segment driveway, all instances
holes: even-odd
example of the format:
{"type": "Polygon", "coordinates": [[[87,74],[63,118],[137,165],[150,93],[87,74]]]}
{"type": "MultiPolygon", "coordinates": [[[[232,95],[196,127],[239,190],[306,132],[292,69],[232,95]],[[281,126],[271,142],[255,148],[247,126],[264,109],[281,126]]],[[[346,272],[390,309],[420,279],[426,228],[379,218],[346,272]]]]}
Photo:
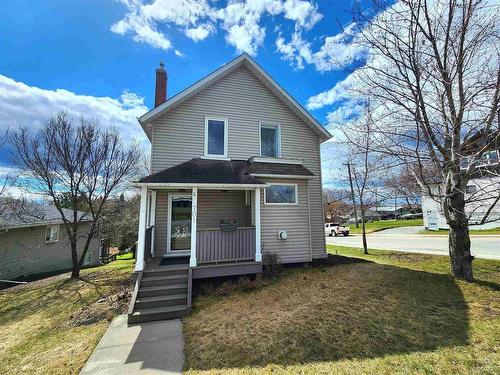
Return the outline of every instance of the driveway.
{"type": "MultiPolygon", "coordinates": [[[[417,234],[424,228],[420,227],[400,227],[373,233],[367,235],[368,247],[374,249],[380,249],[440,255],[448,255],[448,235],[427,235],[417,234]]],[[[478,258],[493,259],[500,259],[500,236],[496,235],[483,235],[479,236],[471,236],[471,253],[478,258]]],[[[354,247],[362,247],[362,240],[361,235],[351,235],[347,237],[327,237],[327,244],[354,247]]]]}

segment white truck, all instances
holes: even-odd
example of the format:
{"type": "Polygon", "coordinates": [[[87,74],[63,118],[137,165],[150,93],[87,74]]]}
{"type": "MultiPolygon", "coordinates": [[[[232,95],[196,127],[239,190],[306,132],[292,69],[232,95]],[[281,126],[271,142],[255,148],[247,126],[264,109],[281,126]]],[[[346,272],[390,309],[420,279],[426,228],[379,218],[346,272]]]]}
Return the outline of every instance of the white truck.
{"type": "Polygon", "coordinates": [[[349,234],[349,227],[347,226],[342,226],[338,223],[325,223],[325,235],[332,236],[340,236],[338,235],[348,236],[349,234]]]}

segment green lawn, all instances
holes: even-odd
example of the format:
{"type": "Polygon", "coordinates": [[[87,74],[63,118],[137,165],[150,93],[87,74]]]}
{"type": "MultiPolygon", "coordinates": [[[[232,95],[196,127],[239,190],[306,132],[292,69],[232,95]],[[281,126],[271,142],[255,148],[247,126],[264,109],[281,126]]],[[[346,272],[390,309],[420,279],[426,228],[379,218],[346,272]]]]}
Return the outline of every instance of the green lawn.
{"type": "Polygon", "coordinates": [[[330,252],[367,260],[360,263],[344,264],[325,267],[287,270],[278,281],[259,284],[235,290],[221,286],[221,296],[195,297],[193,313],[184,320],[186,371],[191,374],[291,374],[500,374],[500,262],[476,259],[473,263],[477,282],[471,284],[455,280],[449,274],[449,265],[447,257],[375,251],[363,256],[360,249],[329,247],[330,252]]]}
{"type": "MultiPolygon", "coordinates": [[[[398,227],[415,226],[423,226],[423,219],[415,219],[413,220],[384,220],[371,222],[366,224],[366,229],[367,233],[370,233],[386,229],[398,227]]],[[[358,234],[362,233],[361,223],[357,229],[354,224],[348,224],[350,228],[350,234],[358,234]]]]}
{"type": "Polygon", "coordinates": [[[71,280],[68,274],[59,275],[10,289],[0,291],[0,374],[77,374],[83,366],[114,316],[126,310],[131,289],[131,280],[133,265],[133,260],[119,260],[105,266],[83,270],[81,280],[71,280]]]}
{"type": "MultiPolygon", "coordinates": [[[[500,227],[495,228],[480,230],[475,230],[473,229],[469,231],[470,235],[500,235],[500,227]]],[[[424,230],[420,231],[419,234],[432,235],[448,235],[449,230],[445,229],[440,229],[436,231],[432,231],[424,230]]]]}

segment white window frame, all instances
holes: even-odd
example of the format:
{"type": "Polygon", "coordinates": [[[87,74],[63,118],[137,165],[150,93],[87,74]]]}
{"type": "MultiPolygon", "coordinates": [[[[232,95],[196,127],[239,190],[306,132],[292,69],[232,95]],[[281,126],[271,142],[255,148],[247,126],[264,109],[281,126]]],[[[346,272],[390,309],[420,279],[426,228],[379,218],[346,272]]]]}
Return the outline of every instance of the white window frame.
{"type": "Polygon", "coordinates": [[[259,153],[260,157],[269,158],[271,159],[276,158],[280,158],[282,157],[281,148],[281,124],[276,122],[268,121],[259,121],[259,153]],[[263,156],[262,153],[262,142],[261,131],[263,127],[266,128],[275,128],[277,131],[277,156],[275,157],[263,156]]]}
{"type": "Polygon", "coordinates": [[[60,225],[58,224],[52,224],[46,226],[44,241],[46,243],[55,243],[55,242],[59,241],[60,235],[60,225]],[[50,232],[52,232],[52,228],[55,228],[53,227],[57,227],[57,238],[51,239],[47,239],[47,232],[50,228],[50,232]]]}
{"type": "Polygon", "coordinates": [[[228,118],[219,117],[205,116],[204,142],[204,158],[211,159],[228,159],[228,118]],[[209,121],[224,121],[224,154],[219,155],[217,154],[208,154],[208,127],[209,121]]]}
{"type": "Polygon", "coordinates": [[[271,206],[294,206],[298,205],[299,201],[298,194],[298,184],[288,183],[281,183],[275,182],[277,183],[270,183],[268,182],[265,184],[270,185],[276,185],[293,186],[295,191],[295,202],[291,203],[277,203],[267,202],[267,196],[266,192],[267,186],[264,190],[264,205],[271,206]]]}

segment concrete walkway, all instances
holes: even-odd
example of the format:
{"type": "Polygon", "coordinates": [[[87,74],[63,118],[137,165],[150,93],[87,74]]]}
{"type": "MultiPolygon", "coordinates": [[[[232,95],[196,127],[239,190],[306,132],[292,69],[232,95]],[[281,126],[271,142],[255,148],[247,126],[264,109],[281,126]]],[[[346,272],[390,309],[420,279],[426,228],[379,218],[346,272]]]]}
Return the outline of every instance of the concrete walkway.
{"type": "Polygon", "coordinates": [[[137,324],[127,327],[127,315],[120,315],[114,319],[87,362],[80,374],[104,374],[108,375],[117,374],[123,375],[128,374],[181,374],[184,362],[184,344],[181,319],[137,324]]]}

